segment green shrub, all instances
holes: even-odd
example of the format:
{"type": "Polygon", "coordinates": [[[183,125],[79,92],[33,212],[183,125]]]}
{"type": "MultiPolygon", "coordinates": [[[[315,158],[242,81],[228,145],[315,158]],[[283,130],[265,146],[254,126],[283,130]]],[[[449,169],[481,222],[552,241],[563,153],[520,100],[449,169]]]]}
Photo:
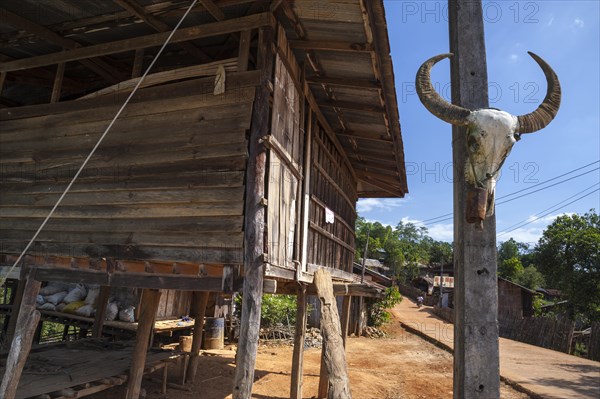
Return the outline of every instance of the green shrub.
{"type": "Polygon", "coordinates": [[[369,319],[368,324],[372,326],[379,327],[387,323],[391,320],[391,316],[387,309],[391,309],[403,299],[397,287],[393,286],[386,289],[384,297],[369,304],[368,307],[368,315],[369,319]]]}
{"type": "MultiPolygon", "coordinates": [[[[265,294],[263,296],[261,308],[261,327],[270,327],[278,324],[291,325],[295,325],[296,311],[296,295],[283,295],[265,294]]],[[[237,295],[235,299],[237,305],[236,308],[236,316],[241,320],[242,304],[242,295],[237,295]]]]}

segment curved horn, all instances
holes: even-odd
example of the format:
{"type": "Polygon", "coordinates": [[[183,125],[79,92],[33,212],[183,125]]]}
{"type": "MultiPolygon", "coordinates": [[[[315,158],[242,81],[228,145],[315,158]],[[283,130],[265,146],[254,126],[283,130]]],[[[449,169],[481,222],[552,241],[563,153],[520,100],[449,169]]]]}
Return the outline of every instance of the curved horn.
{"type": "Polygon", "coordinates": [[[446,101],[436,92],[431,83],[430,74],[431,68],[438,62],[443,59],[453,57],[452,53],[438,55],[431,58],[422,64],[417,73],[416,80],[416,88],[418,96],[425,107],[435,116],[445,121],[454,125],[463,126],[468,124],[468,117],[471,112],[470,110],[454,105],[446,101]]]}
{"type": "Polygon", "coordinates": [[[518,120],[517,133],[531,133],[542,129],[548,125],[556,116],[560,106],[561,100],[561,90],[560,83],[556,74],[548,64],[540,57],[531,52],[527,53],[536,61],[543,71],[546,77],[547,83],[547,93],[543,101],[535,111],[526,115],[518,116],[518,120]]]}

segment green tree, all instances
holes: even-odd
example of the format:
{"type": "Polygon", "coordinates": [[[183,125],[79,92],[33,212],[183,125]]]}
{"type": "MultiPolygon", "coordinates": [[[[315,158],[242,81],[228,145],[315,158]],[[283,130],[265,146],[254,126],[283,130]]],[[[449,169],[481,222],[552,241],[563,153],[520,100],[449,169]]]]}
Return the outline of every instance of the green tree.
{"type": "Polygon", "coordinates": [[[522,257],[527,254],[529,250],[529,246],[527,244],[518,242],[512,238],[508,240],[500,243],[498,247],[498,264],[500,265],[503,261],[508,260],[512,258],[516,258],[522,261],[522,257]]]}
{"type": "Polygon", "coordinates": [[[530,265],[525,267],[517,278],[514,282],[532,290],[543,287],[545,281],[544,277],[537,269],[534,265],[530,265]]]}
{"type": "Polygon", "coordinates": [[[589,320],[600,321],[600,217],[593,209],[583,215],[569,215],[559,216],[552,224],[547,227],[535,248],[535,257],[537,268],[544,276],[548,285],[553,288],[557,288],[563,291],[567,298],[569,315],[573,318],[581,316],[589,320]]]}
{"type": "Polygon", "coordinates": [[[514,282],[523,274],[524,268],[519,258],[515,256],[505,260],[502,260],[498,267],[498,274],[499,276],[514,282]]]}

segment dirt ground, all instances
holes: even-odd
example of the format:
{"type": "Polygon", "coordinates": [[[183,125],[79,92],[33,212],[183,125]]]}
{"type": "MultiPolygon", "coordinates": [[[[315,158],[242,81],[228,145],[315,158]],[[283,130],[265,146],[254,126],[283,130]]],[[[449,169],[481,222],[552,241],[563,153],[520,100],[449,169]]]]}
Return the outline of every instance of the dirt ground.
{"type": "MultiPolygon", "coordinates": [[[[440,399],[452,397],[452,355],[418,337],[406,332],[399,324],[396,317],[385,329],[389,337],[376,339],[364,338],[349,338],[347,352],[352,395],[354,399],[440,399]]],[[[160,393],[160,384],[144,380],[143,385],[147,392],[147,399],[222,399],[231,398],[230,394],[234,372],[234,347],[221,351],[211,351],[203,356],[198,376],[190,392],[169,388],[166,396],[160,393]]],[[[292,350],[291,346],[274,347],[262,345],[258,350],[253,399],[289,399],[289,392],[292,350]]],[[[317,393],[321,349],[307,349],[305,353],[304,384],[304,398],[315,398],[317,393]]],[[[528,396],[502,383],[501,394],[502,399],[526,399],[528,396]]],[[[90,397],[91,399],[118,398],[122,397],[122,388],[107,391],[90,397]]],[[[169,372],[173,379],[177,377],[176,369],[169,372]]]]}

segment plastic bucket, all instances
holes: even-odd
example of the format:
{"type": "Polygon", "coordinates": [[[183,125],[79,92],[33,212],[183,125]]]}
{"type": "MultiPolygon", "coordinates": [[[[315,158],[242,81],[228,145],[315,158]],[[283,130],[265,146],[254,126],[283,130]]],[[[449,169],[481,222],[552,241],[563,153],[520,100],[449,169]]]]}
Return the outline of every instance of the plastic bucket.
{"type": "Polygon", "coordinates": [[[203,341],[204,343],[204,349],[224,349],[224,318],[215,318],[205,317],[203,341]]]}

